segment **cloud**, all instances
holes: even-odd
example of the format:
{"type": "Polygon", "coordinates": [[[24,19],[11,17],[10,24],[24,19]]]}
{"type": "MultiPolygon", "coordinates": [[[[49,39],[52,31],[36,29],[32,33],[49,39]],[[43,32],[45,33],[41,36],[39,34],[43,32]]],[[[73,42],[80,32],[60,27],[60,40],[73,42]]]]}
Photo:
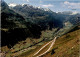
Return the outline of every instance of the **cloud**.
{"type": "Polygon", "coordinates": [[[66,1],[63,3],[63,6],[71,9],[80,9],[80,3],[78,2],[79,3],[71,2],[73,3],[66,1]]]}
{"type": "Polygon", "coordinates": [[[44,2],[40,0],[40,3],[44,2]]]}
{"type": "Polygon", "coordinates": [[[42,7],[46,7],[46,8],[55,6],[51,4],[46,4],[48,5],[41,5],[42,7]]]}
{"type": "Polygon", "coordinates": [[[28,0],[22,0],[24,1],[31,2],[28,0]]]}
{"type": "Polygon", "coordinates": [[[79,14],[77,13],[79,12],[75,11],[70,15],[72,15],[79,14]]]}
{"type": "Polygon", "coordinates": [[[13,3],[10,3],[9,5],[10,7],[14,7],[18,4],[13,3]]]}
{"type": "Polygon", "coordinates": [[[66,5],[70,3],[67,1],[65,1],[64,4],[66,4],[66,5]]]}

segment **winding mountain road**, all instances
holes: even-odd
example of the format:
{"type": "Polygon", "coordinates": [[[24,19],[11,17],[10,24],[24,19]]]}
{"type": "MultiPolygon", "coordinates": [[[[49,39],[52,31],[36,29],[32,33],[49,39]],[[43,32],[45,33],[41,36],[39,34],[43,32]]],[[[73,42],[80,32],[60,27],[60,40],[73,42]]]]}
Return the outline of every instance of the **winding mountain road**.
{"type": "Polygon", "coordinates": [[[57,37],[54,38],[54,39],[45,45],[38,51],[32,56],[35,56],[36,55],[43,49],[48,45],[51,43],[50,48],[49,46],[48,50],[41,54],[35,57],[39,57],[45,54],[50,51],[50,50],[54,44],[56,40],[57,37]]]}
{"type": "MultiPolygon", "coordinates": [[[[50,51],[50,50],[55,43],[57,37],[54,38],[54,39],[50,41],[41,48],[32,56],[29,57],[39,57],[45,54],[50,51]],[[45,47],[49,45],[50,43],[50,46],[46,51],[41,54],[39,54],[45,47]]],[[[18,52],[13,54],[13,57],[16,57],[16,54],[17,56],[23,52],[25,52],[29,49],[30,49],[32,48],[28,48],[24,49],[18,52]]]]}

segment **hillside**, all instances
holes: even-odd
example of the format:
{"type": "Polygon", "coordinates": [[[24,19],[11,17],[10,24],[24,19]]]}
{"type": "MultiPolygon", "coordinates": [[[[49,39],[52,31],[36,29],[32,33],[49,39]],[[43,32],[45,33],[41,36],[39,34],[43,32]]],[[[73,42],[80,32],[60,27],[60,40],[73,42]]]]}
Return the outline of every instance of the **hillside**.
{"type": "MultiPolygon", "coordinates": [[[[70,57],[74,57],[72,56],[78,57],[79,53],[78,55],[79,51],[79,44],[80,30],[80,26],[76,27],[66,34],[56,39],[55,43],[48,53],[47,53],[41,57],[55,57],[60,56],[61,57],[65,56],[68,57],[66,56],[70,57]]],[[[7,48],[7,46],[3,47],[2,46],[2,51],[5,51],[6,52],[6,56],[12,56],[25,57],[26,56],[27,57],[31,57],[32,56],[38,51],[45,45],[51,41],[43,41],[39,43],[36,45],[31,46],[27,48],[26,49],[25,46],[26,48],[27,42],[25,41],[28,41],[28,43],[32,43],[31,42],[29,38],[24,41],[20,42],[13,47],[12,49],[7,48]],[[24,47],[25,49],[22,49],[20,50],[21,47],[24,47]],[[17,50],[19,51],[16,51],[17,50]]],[[[37,55],[37,56],[43,53],[50,47],[51,43],[48,45],[40,51],[37,55]]],[[[40,41],[38,40],[34,39],[32,41],[36,40],[34,41],[40,41]]],[[[36,57],[35,55],[34,57],[36,57]]],[[[50,32],[49,33],[50,35],[50,32]]]]}
{"type": "MultiPolygon", "coordinates": [[[[68,33],[57,39],[55,43],[51,49],[48,53],[42,56],[43,57],[55,57],[59,56],[60,57],[65,57],[63,56],[68,57],[79,57],[79,41],[80,33],[80,29],[69,33],[68,33]]],[[[25,57],[26,55],[26,57],[30,56],[28,57],[33,56],[33,54],[37,52],[40,48],[46,44],[47,43],[43,44],[43,45],[31,50],[29,50],[29,51],[24,53],[17,57],[25,57]],[[34,52],[34,50],[35,50],[35,51],[34,52]]],[[[41,50],[39,54],[37,54],[37,56],[41,54],[47,50],[47,48],[51,45],[48,45],[46,49],[46,46],[42,51],[41,50]]],[[[36,57],[35,55],[34,57],[36,57]]]]}
{"type": "Polygon", "coordinates": [[[80,30],[75,30],[77,31],[74,31],[63,36],[57,39],[56,43],[55,44],[52,49],[53,50],[43,56],[44,57],[55,57],[59,56],[60,57],[65,57],[63,56],[68,57],[79,57],[79,40],[80,34],[80,30]]]}
{"type": "Polygon", "coordinates": [[[41,33],[41,29],[38,25],[33,23],[30,21],[26,22],[24,18],[24,17],[10,9],[7,4],[6,2],[2,1],[1,4],[1,18],[2,16],[1,25],[1,34],[2,40],[1,38],[2,42],[1,40],[2,44],[0,45],[3,46],[7,45],[9,47],[13,46],[19,41],[25,40],[27,37],[38,38],[40,37],[41,33]],[[10,41],[10,42],[9,43],[9,41],[10,41]]]}

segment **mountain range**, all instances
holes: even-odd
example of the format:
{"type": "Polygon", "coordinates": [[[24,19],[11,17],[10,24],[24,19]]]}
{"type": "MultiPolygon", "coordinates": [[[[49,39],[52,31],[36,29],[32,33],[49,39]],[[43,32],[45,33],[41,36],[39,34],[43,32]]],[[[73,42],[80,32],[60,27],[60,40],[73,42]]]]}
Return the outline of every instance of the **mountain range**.
{"type": "Polygon", "coordinates": [[[59,28],[57,29],[63,28],[66,22],[70,22],[71,24],[75,26],[76,25],[80,25],[80,14],[70,15],[70,14],[65,12],[63,13],[56,13],[50,10],[51,9],[47,9],[31,6],[30,6],[27,4],[21,5],[17,5],[13,7],[9,7],[6,2],[2,1],[1,4],[1,36],[2,34],[1,38],[2,36],[1,42],[2,40],[2,46],[8,45],[8,47],[14,46],[14,45],[20,41],[24,40],[28,37],[39,39],[41,34],[41,31],[50,30],[54,29],[55,28],[59,28]]]}

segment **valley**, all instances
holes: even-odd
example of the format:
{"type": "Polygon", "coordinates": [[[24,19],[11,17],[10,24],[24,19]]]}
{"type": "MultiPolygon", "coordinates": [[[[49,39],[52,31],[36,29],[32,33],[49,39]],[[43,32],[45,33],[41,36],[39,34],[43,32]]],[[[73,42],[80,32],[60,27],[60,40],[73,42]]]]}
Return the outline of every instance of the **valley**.
{"type": "Polygon", "coordinates": [[[78,57],[79,50],[79,46],[80,30],[80,13],[74,14],[72,13],[74,12],[59,12],[57,13],[49,9],[45,8],[34,7],[34,6],[26,4],[22,5],[22,4],[17,5],[13,7],[11,7],[4,1],[0,1],[1,5],[1,30],[0,28],[1,32],[1,50],[0,54],[4,57],[4,56],[7,57],[66,57],[64,56],[69,57],[78,57]]]}

